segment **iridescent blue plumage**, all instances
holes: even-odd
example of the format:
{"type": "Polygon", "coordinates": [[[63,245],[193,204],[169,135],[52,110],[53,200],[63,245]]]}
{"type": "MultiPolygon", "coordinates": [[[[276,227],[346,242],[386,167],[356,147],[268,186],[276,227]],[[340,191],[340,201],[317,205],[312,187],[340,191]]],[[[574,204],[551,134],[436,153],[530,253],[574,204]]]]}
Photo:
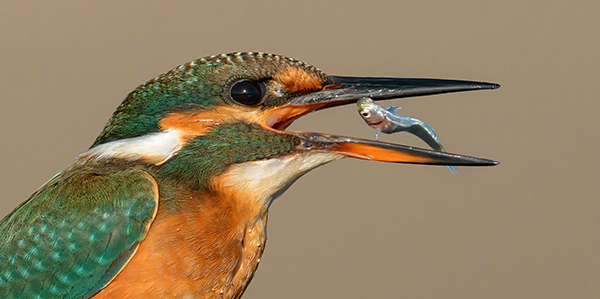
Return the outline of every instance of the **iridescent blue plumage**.
{"type": "MultiPolygon", "coordinates": [[[[206,57],[186,63],[139,86],[121,103],[89,150],[81,155],[76,163],[47,182],[23,204],[0,221],[0,298],[240,298],[254,275],[264,248],[268,208],[274,198],[282,194],[297,178],[314,168],[345,156],[376,161],[446,165],[493,166],[497,161],[335,135],[285,130],[293,121],[313,111],[347,104],[365,96],[382,99],[497,88],[498,84],[452,80],[330,76],[310,65],[288,57],[260,52],[240,52],[206,57]]],[[[431,128],[418,120],[403,117],[413,124],[403,129],[423,138],[436,149],[443,150],[431,128]]],[[[388,113],[395,114],[393,106],[388,113]]]]}
{"type": "Polygon", "coordinates": [[[143,171],[128,171],[106,174],[79,168],[66,170],[45,184],[20,207],[4,218],[0,224],[0,298],[75,298],[88,297],[100,290],[118,273],[131,256],[144,236],[156,212],[157,204],[157,196],[153,179],[143,171]]]}

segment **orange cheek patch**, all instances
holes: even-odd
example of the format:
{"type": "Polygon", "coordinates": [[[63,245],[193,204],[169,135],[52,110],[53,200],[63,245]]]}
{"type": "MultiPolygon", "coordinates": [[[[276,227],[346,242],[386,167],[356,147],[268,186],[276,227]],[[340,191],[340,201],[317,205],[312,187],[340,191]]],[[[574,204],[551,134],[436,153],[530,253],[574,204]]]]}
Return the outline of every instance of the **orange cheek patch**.
{"type": "Polygon", "coordinates": [[[187,140],[208,134],[214,126],[241,119],[244,119],[250,122],[256,122],[259,117],[255,111],[242,111],[228,107],[215,107],[209,111],[205,111],[189,113],[171,113],[159,121],[159,128],[164,130],[169,129],[175,129],[181,132],[182,139],[187,140]]]}
{"type": "Polygon", "coordinates": [[[305,70],[291,67],[287,67],[287,68],[272,78],[281,83],[287,91],[292,92],[309,92],[318,90],[322,90],[323,84],[322,79],[316,75],[307,73],[305,70]]]}
{"type": "Polygon", "coordinates": [[[207,134],[210,130],[220,118],[216,118],[216,115],[211,115],[208,113],[193,113],[189,114],[175,113],[170,114],[163,118],[159,123],[159,127],[162,129],[176,129],[183,133],[182,137],[186,137],[190,138],[207,134]]]}

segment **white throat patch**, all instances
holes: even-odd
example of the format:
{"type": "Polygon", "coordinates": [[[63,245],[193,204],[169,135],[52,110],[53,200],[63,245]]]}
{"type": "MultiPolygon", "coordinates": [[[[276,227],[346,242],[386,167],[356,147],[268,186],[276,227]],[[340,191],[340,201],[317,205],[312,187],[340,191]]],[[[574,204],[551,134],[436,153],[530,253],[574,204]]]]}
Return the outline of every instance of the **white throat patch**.
{"type": "Polygon", "coordinates": [[[95,158],[100,160],[114,158],[120,158],[132,161],[142,159],[154,164],[161,164],[165,162],[177,153],[182,148],[183,144],[181,138],[181,131],[170,128],[166,130],[137,137],[113,141],[95,147],[80,155],[78,158],[95,158]]]}
{"type": "Polygon", "coordinates": [[[269,207],[273,200],[280,196],[283,193],[301,176],[311,170],[326,163],[345,157],[335,153],[311,152],[306,153],[280,158],[275,158],[266,160],[247,162],[231,166],[221,177],[222,186],[231,190],[236,194],[241,194],[241,197],[261,203],[265,208],[269,207]]]}

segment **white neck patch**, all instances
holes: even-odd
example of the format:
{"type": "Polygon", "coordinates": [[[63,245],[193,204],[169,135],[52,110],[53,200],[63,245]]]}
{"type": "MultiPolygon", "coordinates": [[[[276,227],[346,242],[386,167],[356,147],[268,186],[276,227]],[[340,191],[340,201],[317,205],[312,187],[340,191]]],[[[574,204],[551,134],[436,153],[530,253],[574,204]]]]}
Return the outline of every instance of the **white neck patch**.
{"type": "Polygon", "coordinates": [[[183,147],[182,134],[180,130],[170,128],[160,132],[152,133],[142,136],[114,141],[99,145],[89,150],[85,153],[79,155],[78,159],[87,158],[102,160],[113,158],[120,158],[132,161],[142,159],[155,164],[161,164],[165,162],[177,153],[183,147]]]}

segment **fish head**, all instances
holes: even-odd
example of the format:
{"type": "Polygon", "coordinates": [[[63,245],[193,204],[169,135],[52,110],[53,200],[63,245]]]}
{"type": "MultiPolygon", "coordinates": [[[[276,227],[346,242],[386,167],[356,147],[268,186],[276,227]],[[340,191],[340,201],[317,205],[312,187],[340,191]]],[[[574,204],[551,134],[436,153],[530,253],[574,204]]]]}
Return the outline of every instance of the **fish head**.
{"type": "Polygon", "coordinates": [[[375,103],[371,98],[367,97],[363,97],[357,101],[357,108],[359,114],[368,125],[375,129],[381,129],[381,125],[385,122],[386,118],[385,116],[384,109],[380,106],[375,103]]]}

